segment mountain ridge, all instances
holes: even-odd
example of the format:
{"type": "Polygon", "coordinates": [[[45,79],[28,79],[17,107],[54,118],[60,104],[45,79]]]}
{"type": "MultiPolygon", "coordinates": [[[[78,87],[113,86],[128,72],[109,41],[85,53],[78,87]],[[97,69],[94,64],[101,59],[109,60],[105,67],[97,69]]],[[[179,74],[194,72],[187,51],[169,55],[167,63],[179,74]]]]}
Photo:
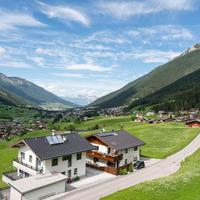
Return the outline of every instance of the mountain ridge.
{"type": "Polygon", "coordinates": [[[2,73],[0,73],[0,100],[2,103],[6,103],[12,105],[30,105],[37,106],[37,105],[41,106],[45,106],[45,104],[53,103],[62,105],[67,108],[76,107],[77,105],[70,102],[62,99],[58,97],[52,93],[37,85],[25,79],[17,77],[9,77],[2,73]]]}
{"type": "Polygon", "coordinates": [[[200,83],[199,85],[200,77],[200,69],[197,70],[189,74],[169,85],[143,98],[132,103],[129,107],[129,109],[131,109],[137,107],[137,106],[142,107],[151,107],[152,109],[157,111],[162,110],[172,111],[177,110],[175,111],[184,110],[188,110],[192,108],[198,108],[200,105],[200,83]]]}
{"type": "Polygon", "coordinates": [[[164,87],[171,84],[181,78],[199,69],[200,67],[199,62],[200,64],[200,45],[198,44],[197,48],[191,51],[187,50],[186,53],[179,56],[165,64],[159,66],[147,74],[129,83],[120,89],[98,99],[90,104],[89,106],[103,107],[104,108],[108,107],[112,107],[124,105],[128,105],[137,100],[157,91],[164,87]]]}

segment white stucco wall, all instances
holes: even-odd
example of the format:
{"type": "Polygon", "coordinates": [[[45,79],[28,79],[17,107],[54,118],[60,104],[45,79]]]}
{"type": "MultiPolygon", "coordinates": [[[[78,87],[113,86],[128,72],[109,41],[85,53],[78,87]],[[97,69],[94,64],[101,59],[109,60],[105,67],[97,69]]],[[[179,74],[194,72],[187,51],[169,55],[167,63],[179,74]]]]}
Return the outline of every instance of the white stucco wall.
{"type": "MultiPolygon", "coordinates": [[[[118,154],[123,154],[123,159],[119,162],[119,166],[118,167],[121,167],[125,165],[125,161],[127,158],[127,164],[133,163],[135,162],[134,159],[136,156],[137,160],[140,160],[140,148],[138,147],[137,151],[134,151],[134,148],[129,148],[127,153],[125,153],[125,150],[119,151],[118,150],[118,154]]],[[[99,161],[95,163],[98,164],[100,166],[107,166],[107,161],[99,159],[99,161]]],[[[87,157],[86,161],[91,164],[95,164],[94,161],[93,157],[87,157]]],[[[114,167],[117,167],[117,162],[116,161],[116,166],[114,167]]]]}
{"type": "Polygon", "coordinates": [[[18,191],[11,187],[10,192],[10,200],[22,200],[22,196],[21,193],[18,192],[18,191]]]}
{"type": "Polygon", "coordinates": [[[137,151],[134,151],[134,148],[129,148],[127,153],[125,153],[125,150],[120,151],[117,153],[122,154],[123,154],[123,159],[120,161],[119,166],[120,167],[125,165],[125,161],[127,158],[127,164],[135,162],[134,159],[134,157],[137,157],[137,160],[140,160],[140,149],[138,146],[137,151]]]}
{"type": "Polygon", "coordinates": [[[66,186],[65,180],[61,182],[55,183],[51,185],[46,186],[36,190],[30,191],[32,192],[27,193],[23,196],[21,196],[21,195],[18,191],[11,187],[10,198],[10,200],[39,200],[44,199],[45,196],[47,200],[48,198],[48,197],[65,192],[66,186]]]}
{"type": "Polygon", "coordinates": [[[98,150],[99,152],[107,154],[108,153],[108,149],[107,146],[102,145],[94,143],[90,143],[93,145],[98,147],[99,149],[98,150]]]}
{"type": "MultiPolygon", "coordinates": [[[[28,165],[34,167],[32,168],[36,168],[36,161],[37,157],[33,151],[28,147],[27,146],[23,146],[22,148],[21,146],[18,152],[18,159],[21,160],[22,160],[22,162],[28,165]],[[25,157],[23,160],[21,157],[21,153],[22,151],[25,155],[25,157]],[[32,162],[29,161],[29,156],[32,156],[32,162]]],[[[24,166],[20,164],[15,163],[15,165],[14,165],[18,170],[18,176],[19,174],[19,169],[20,169],[30,174],[30,175],[34,175],[38,174],[38,172],[34,172],[34,171],[29,169],[29,168],[24,166]]],[[[42,169],[44,167],[41,162],[41,165],[40,165],[37,167],[42,169]]]]}
{"type": "Polygon", "coordinates": [[[68,160],[63,161],[61,156],[58,159],[58,165],[52,167],[52,160],[47,160],[42,162],[44,166],[44,173],[48,173],[56,171],[59,172],[65,172],[66,176],[68,174],[68,170],[71,170],[71,177],[73,178],[77,176],[79,176],[80,177],[85,175],[86,173],[86,153],[84,152],[82,152],[82,156],[81,160],[77,160],[76,155],[78,154],[73,154],[72,157],[72,166],[70,167],[68,167],[68,160]],[[74,175],[74,169],[77,168],[78,170],[78,171],[77,175],[74,175]]]}
{"type": "MultiPolygon", "coordinates": [[[[76,155],[78,154],[73,154],[72,157],[72,166],[70,167],[68,167],[68,160],[63,161],[61,156],[58,159],[58,165],[56,166],[52,166],[52,159],[44,161],[41,162],[41,165],[40,165],[43,170],[42,174],[53,172],[55,171],[60,172],[65,172],[66,176],[68,174],[68,170],[71,170],[71,177],[73,178],[77,176],[84,176],[86,173],[86,152],[82,152],[82,156],[81,160],[77,160],[76,155]],[[78,169],[78,173],[75,175],[74,174],[74,169],[76,168],[78,169]]],[[[22,161],[30,166],[36,167],[36,161],[37,157],[31,149],[26,146],[24,146],[19,149],[18,156],[19,160],[21,157],[21,152],[25,153],[25,159],[22,160],[22,161]],[[29,162],[29,155],[33,156],[32,157],[32,162],[33,163],[29,162]]],[[[34,170],[22,165],[23,164],[18,163],[14,161],[14,165],[17,169],[18,173],[19,176],[19,172],[20,168],[21,170],[26,172],[33,176],[39,173],[39,171],[34,171],[34,170]]]]}

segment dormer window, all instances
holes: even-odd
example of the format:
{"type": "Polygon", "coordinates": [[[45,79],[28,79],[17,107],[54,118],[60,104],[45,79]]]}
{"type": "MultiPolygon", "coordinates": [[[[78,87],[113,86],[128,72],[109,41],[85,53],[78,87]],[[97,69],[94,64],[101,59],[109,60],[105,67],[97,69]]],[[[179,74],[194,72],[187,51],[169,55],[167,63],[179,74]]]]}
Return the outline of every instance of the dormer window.
{"type": "Polygon", "coordinates": [[[128,153],[128,149],[125,149],[125,153],[128,153]]]}

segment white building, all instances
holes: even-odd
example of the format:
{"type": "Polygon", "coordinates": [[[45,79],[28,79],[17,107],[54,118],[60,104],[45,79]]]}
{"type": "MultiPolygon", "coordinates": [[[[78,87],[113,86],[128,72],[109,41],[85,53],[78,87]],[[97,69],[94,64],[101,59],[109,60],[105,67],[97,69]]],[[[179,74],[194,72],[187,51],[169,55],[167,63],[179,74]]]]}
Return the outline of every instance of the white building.
{"type": "Polygon", "coordinates": [[[59,135],[43,137],[29,138],[23,140],[12,146],[13,148],[19,148],[18,158],[12,162],[17,171],[16,173],[8,173],[3,176],[3,181],[7,183],[23,178],[40,174],[46,174],[54,172],[58,172],[64,175],[69,178],[72,178],[84,176],[86,172],[86,152],[95,149],[95,147],[89,143],[86,139],[75,133],[64,135],[59,135]]]}
{"type": "Polygon", "coordinates": [[[97,150],[93,150],[87,153],[87,164],[91,166],[113,174],[118,174],[121,168],[125,168],[129,165],[139,160],[140,160],[140,146],[144,145],[145,143],[137,138],[124,131],[119,131],[117,132],[101,133],[87,137],[87,139],[92,145],[96,146],[97,150]]]}
{"type": "Polygon", "coordinates": [[[10,185],[11,189],[10,190],[10,200],[37,200],[48,199],[48,198],[58,194],[63,193],[66,191],[66,176],[63,175],[59,173],[52,173],[54,174],[37,175],[11,182],[10,185]]]}

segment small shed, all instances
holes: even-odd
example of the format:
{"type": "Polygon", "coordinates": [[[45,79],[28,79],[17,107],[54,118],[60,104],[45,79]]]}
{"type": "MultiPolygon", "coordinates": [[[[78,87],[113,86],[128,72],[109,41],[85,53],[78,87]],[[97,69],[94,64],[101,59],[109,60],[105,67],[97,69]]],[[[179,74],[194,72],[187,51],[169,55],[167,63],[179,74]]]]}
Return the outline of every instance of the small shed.
{"type": "Polygon", "coordinates": [[[10,191],[10,200],[39,200],[46,199],[53,196],[66,191],[66,182],[67,178],[65,175],[58,173],[50,173],[52,174],[39,175],[33,176],[26,178],[21,179],[10,183],[9,184],[11,188],[10,191]]]}

